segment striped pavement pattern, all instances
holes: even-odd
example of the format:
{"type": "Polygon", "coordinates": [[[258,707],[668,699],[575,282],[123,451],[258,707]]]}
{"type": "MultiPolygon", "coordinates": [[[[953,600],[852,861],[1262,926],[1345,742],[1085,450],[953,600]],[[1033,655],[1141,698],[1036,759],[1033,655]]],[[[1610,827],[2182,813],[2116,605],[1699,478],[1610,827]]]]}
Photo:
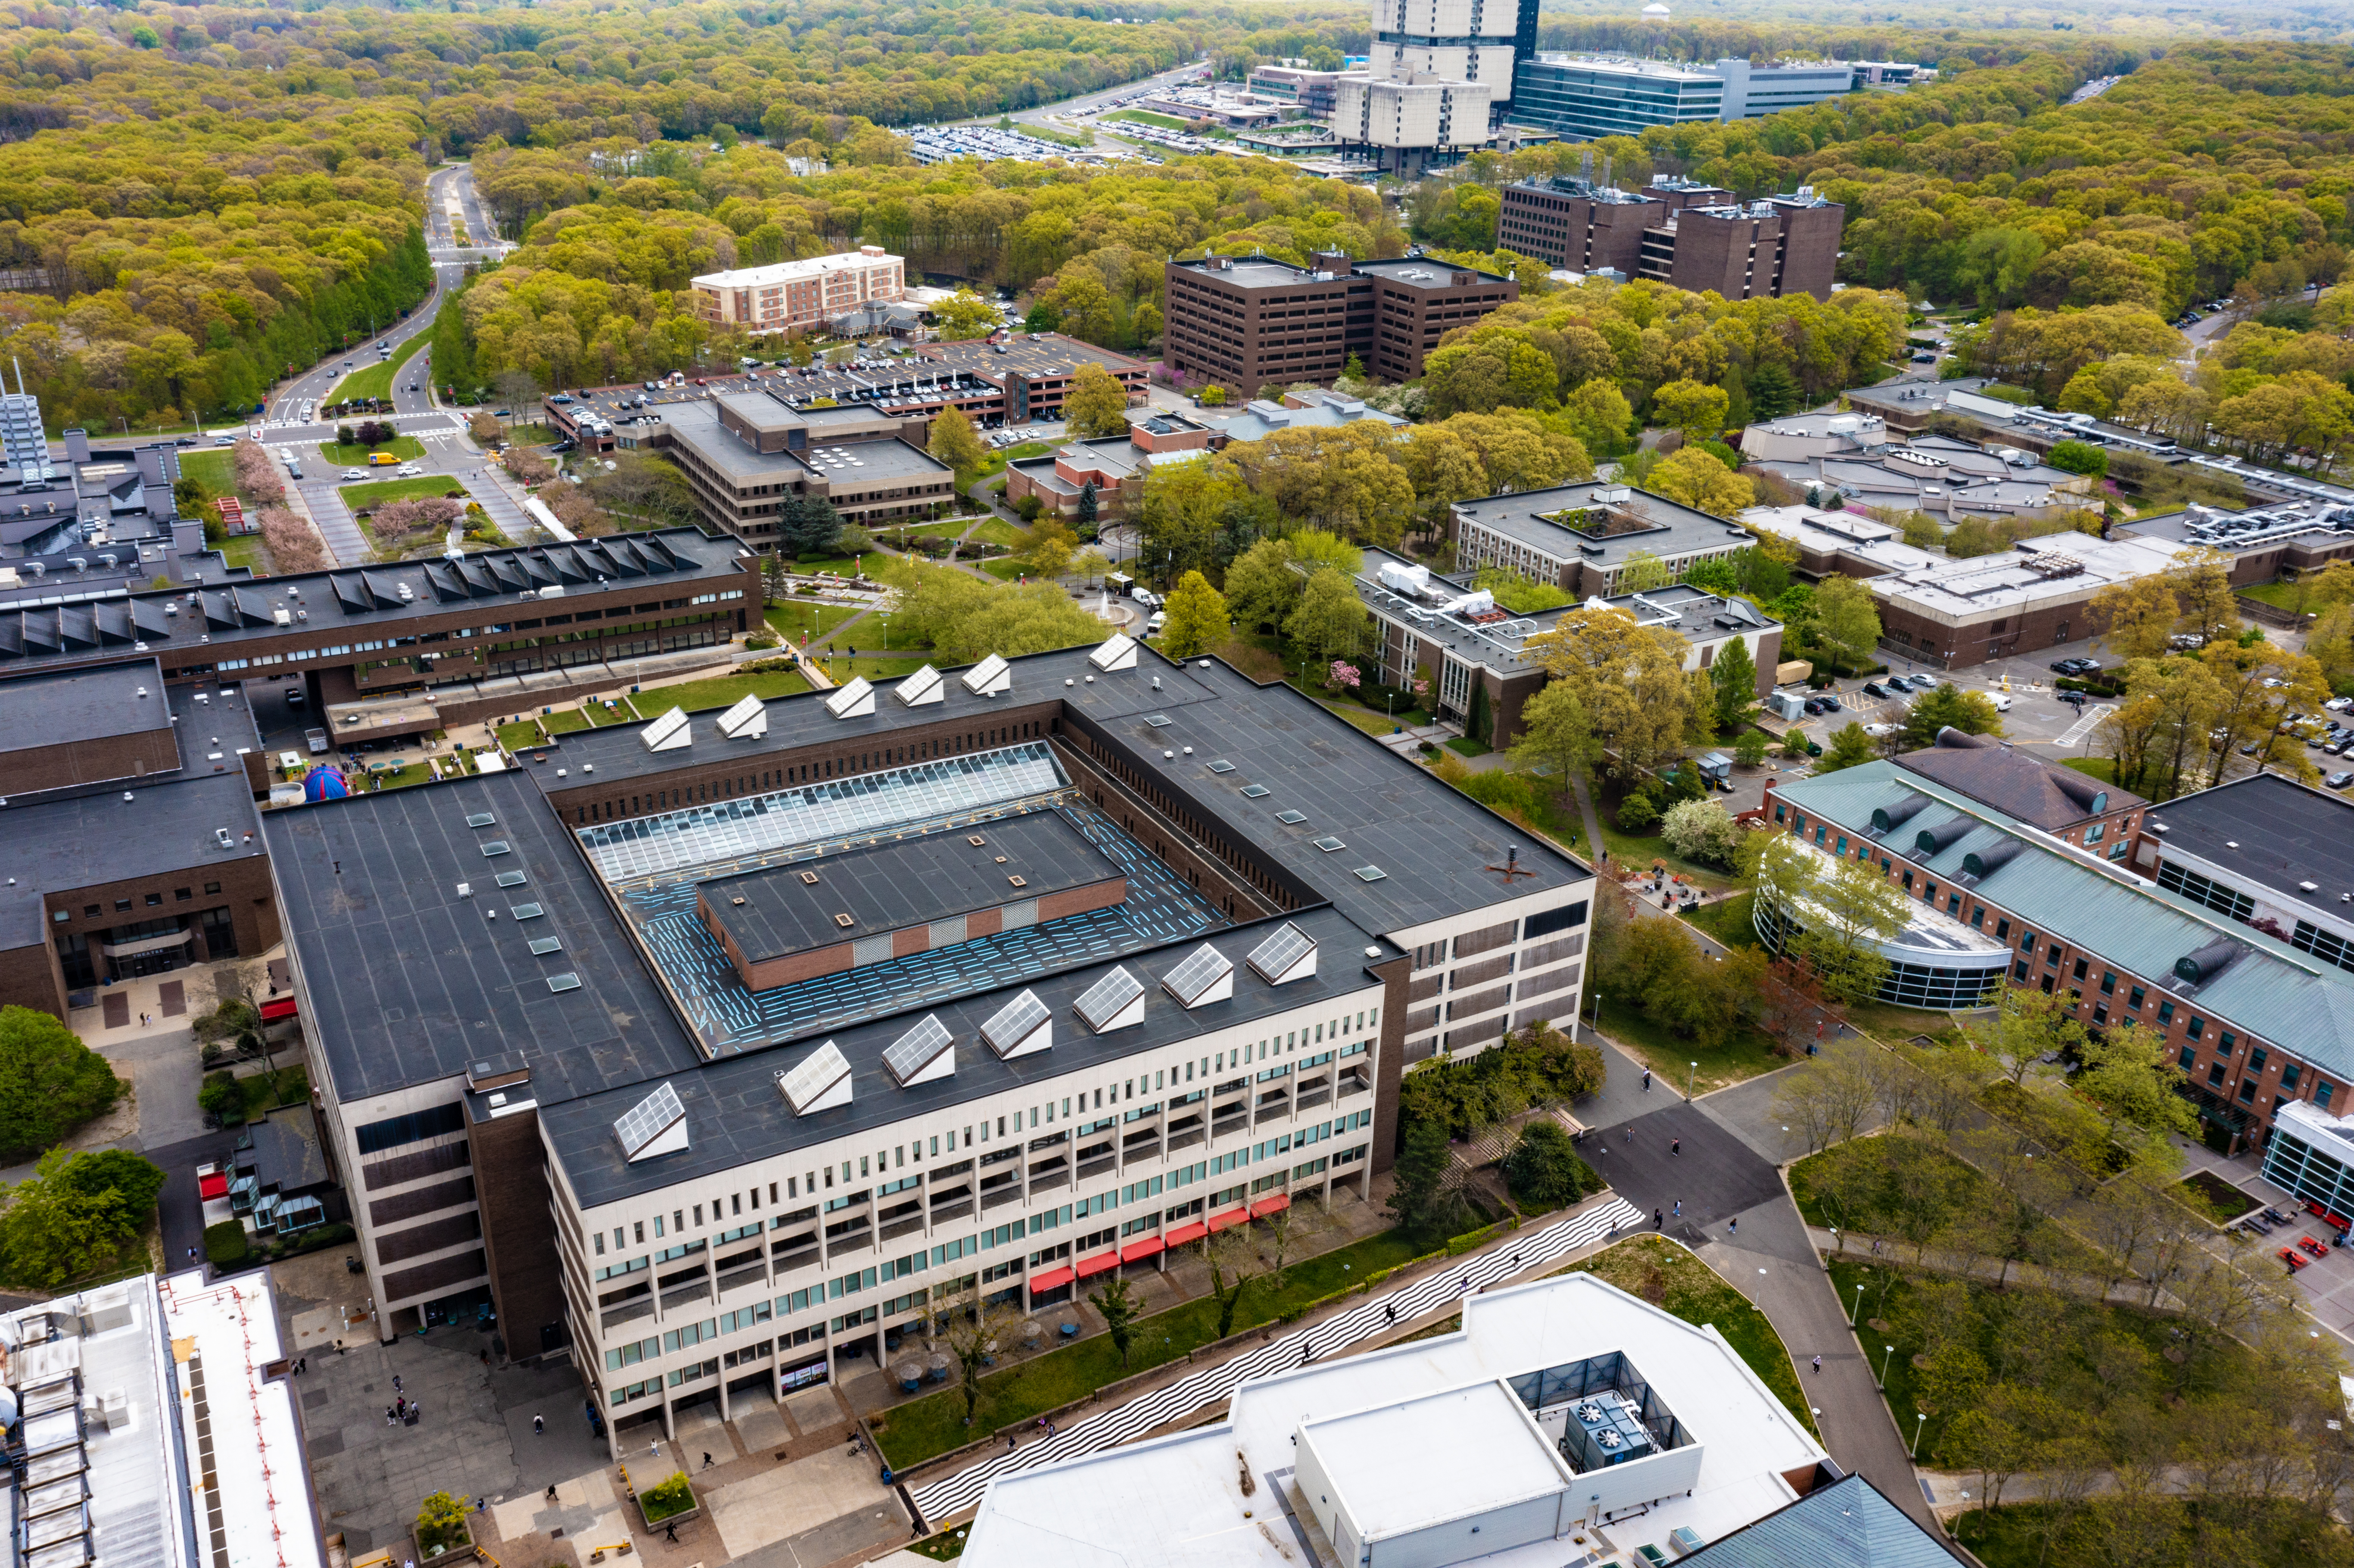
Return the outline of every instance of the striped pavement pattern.
{"type": "Polygon", "coordinates": [[[1456,1298],[1538,1269],[1564,1255],[1647,1219],[1631,1203],[1616,1199],[1440,1271],[1391,1293],[1370,1297],[1361,1306],[1299,1331],[1284,1336],[1221,1365],[1212,1366],[1037,1442],[974,1465],[915,1491],[914,1501],[924,1520],[934,1523],[977,1505],[991,1478],[1107,1450],[1233,1393],[1244,1381],[1299,1366],[1392,1327],[1431,1312],[1456,1298]]]}

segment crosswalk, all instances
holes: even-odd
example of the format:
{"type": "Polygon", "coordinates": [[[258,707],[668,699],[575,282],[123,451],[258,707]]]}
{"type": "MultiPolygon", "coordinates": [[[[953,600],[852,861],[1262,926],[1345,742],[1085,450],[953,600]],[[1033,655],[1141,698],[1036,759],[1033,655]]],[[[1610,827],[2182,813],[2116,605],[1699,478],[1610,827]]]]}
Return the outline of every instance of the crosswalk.
{"type": "Polygon", "coordinates": [[[2062,734],[2054,744],[2062,747],[2077,745],[2092,735],[2102,720],[2112,709],[2105,705],[2087,705],[2067,731],[2062,734]]]}
{"type": "Polygon", "coordinates": [[[912,1495],[923,1520],[936,1522],[976,1505],[991,1478],[1106,1450],[1230,1395],[1245,1381],[1299,1366],[1435,1310],[1457,1297],[1529,1273],[1612,1233],[1642,1224],[1646,1216],[1621,1198],[1610,1201],[1393,1292],[1371,1296],[1359,1307],[1138,1398],[1032,1446],[993,1457],[921,1489],[912,1495]]]}

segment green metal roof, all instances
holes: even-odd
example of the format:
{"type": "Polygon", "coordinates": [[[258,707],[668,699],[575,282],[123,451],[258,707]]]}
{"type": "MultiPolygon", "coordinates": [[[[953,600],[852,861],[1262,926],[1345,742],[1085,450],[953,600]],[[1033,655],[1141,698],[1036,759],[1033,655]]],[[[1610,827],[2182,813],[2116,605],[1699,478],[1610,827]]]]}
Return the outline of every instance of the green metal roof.
{"type": "Polygon", "coordinates": [[[1858,1474],[1810,1492],[1807,1497],[1683,1558],[1696,1568],[1953,1568],[1958,1559],[1858,1474]]]}
{"type": "Polygon", "coordinates": [[[2161,986],[2190,1012],[2292,1052],[2339,1083],[2354,1081],[2354,975],[2317,960],[2279,940],[2100,862],[1966,796],[1883,760],[1797,782],[1776,790],[1776,801],[1855,837],[1874,841],[1891,861],[1927,872],[1940,885],[1999,906],[2030,927],[2161,986]],[[2177,977],[2177,962],[2221,941],[2239,949],[2229,964],[2200,985],[2177,977]],[[2012,857],[1975,879],[1966,872],[1965,858],[2009,841],[2021,846],[2012,857]],[[1919,794],[1929,800],[1885,832],[1874,833],[1872,814],[1919,794]],[[1934,835],[1935,851],[1919,846],[1922,834],[1934,835]],[[1949,837],[1949,824],[1966,829],[1949,837]]]}

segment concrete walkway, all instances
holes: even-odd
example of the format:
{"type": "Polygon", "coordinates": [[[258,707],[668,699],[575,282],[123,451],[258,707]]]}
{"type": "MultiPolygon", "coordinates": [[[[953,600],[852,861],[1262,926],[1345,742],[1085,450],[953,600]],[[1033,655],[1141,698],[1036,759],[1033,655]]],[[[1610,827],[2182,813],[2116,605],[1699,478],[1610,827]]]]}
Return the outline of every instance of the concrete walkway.
{"type": "MultiPolygon", "coordinates": [[[[2000,1279],[2009,1287],[2037,1289],[2144,1310],[2151,1307],[2147,1284],[2129,1277],[2114,1284],[2095,1277],[2018,1262],[2006,1265],[2002,1259],[1932,1245],[1917,1250],[1900,1239],[1861,1233],[1836,1233],[1823,1227],[1808,1227],[1809,1242],[1826,1260],[1887,1264],[1993,1283],[2000,1279]]],[[[2160,1309],[2179,1310],[2180,1302],[2161,1290],[2157,1305],[2160,1309]]]]}

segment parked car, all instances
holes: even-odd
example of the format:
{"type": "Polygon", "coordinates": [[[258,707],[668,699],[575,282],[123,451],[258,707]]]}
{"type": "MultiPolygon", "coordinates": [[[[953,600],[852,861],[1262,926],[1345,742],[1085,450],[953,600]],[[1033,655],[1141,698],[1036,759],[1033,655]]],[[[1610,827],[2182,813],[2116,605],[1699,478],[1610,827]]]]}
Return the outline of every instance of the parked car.
{"type": "Polygon", "coordinates": [[[2098,661],[2082,657],[2072,657],[2056,662],[2050,665],[2050,669],[2063,675],[2079,676],[2088,674],[2099,669],[2098,661]]]}
{"type": "Polygon", "coordinates": [[[2325,709],[2333,712],[2342,712],[2354,707],[2354,697],[2338,696],[2327,701],[2324,705],[2325,709]]]}
{"type": "Polygon", "coordinates": [[[1894,694],[1891,688],[1875,680],[1867,682],[1862,688],[1864,694],[1878,699],[1886,700],[1894,694]]]}
{"type": "Polygon", "coordinates": [[[287,706],[293,708],[302,708],[305,702],[305,693],[302,687],[284,688],[281,695],[287,706]]]}
{"type": "Polygon", "coordinates": [[[326,732],[322,729],[313,728],[306,732],[306,742],[310,752],[314,755],[324,754],[331,748],[326,732]]]}
{"type": "Polygon", "coordinates": [[[1926,673],[1914,673],[1905,678],[1911,686],[1915,690],[1926,692],[1935,689],[1939,683],[1937,678],[1926,673]]]}
{"type": "Polygon", "coordinates": [[[2330,774],[2326,780],[2327,787],[2334,790],[2344,789],[2354,783],[2354,771],[2341,770],[2330,774]]]}

